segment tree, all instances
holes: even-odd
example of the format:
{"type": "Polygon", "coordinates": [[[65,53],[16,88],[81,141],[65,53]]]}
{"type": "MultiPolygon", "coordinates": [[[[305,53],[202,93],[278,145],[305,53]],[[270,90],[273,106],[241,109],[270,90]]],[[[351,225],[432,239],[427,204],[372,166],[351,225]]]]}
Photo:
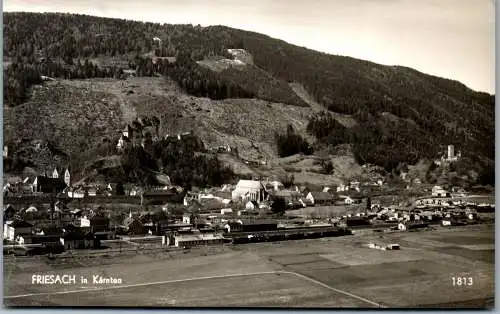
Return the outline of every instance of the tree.
{"type": "Polygon", "coordinates": [[[293,174],[289,175],[286,175],[281,178],[281,180],[285,188],[287,188],[291,187],[294,183],[295,178],[293,174]]]}
{"type": "Polygon", "coordinates": [[[331,174],[333,172],[334,168],[334,167],[331,161],[329,160],[322,160],[321,163],[321,165],[326,174],[331,174]]]}
{"type": "Polygon", "coordinates": [[[371,199],[369,196],[366,201],[366,210],[371,210],[371,199]]]}
{"type": "Polygon", "coordinates": [[[285,134],[276,134],[276,142],[278,149],[278,154],[282,157],[284,157],[300,153],[303,153],[307,155],[312,154],[313,150],[308,143],[303,137],[296,133],[292,125],[288,125],[285,134]]]}
{"type": "Polygon", "coordinates": [[[123,183],[119,182],[121,183],[117,183],[116,188],[116,195],[125,195],[124,187],[123,183]]]}
{"type": "Polygon", "coordinates": [[[285,198],[277,197],[273,202],[271,206],[272,211],[277,214],[282,215],[285,213],[287,204],[286,203],[284,199],[285,198]]]}

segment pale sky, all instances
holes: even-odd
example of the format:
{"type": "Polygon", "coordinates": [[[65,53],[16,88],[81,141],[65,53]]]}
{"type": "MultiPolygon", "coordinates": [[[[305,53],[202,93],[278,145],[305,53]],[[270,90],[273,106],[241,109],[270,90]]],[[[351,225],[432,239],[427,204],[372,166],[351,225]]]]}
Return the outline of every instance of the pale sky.
{"type": "Polygon", "coordinates": [[[123,0],[4,0],[3,11],[66,12],[174,24],[224,25],[262,33],[297,45],[324,52],[349,56],[388,65],[400,65],[414,68],[422,72],[460,81],[472,89],[495,93],[495,7],[494,0],[299,0],[145,0],[141,1],[123,0]]]}

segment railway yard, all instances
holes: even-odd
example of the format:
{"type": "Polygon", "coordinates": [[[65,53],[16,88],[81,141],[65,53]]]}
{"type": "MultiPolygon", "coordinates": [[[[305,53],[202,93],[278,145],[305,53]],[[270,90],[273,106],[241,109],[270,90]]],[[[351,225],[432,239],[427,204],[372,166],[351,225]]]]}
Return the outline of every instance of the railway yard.
{"type": "Polygon", "coordinates": [[[436,228],[427,231],[382,233],[362,232],[349,236],[276,242],[270,242],[170,250],[126,251],[106,254],[62,256],[51,259],[44,257],[4,257],[4,303],[8,306],[73,306],[78,303],[86,306],[157,307],[284,307],[353,307],[357,308],[388,307],[493,307],[494,287],[494,225],[484,224],[449,228],[436,228]],[[76,284],[41,285],[32,283],[32,276],[39,274],[75,274],[76,284]],[[377,250],[367,247],[369,243],[398,243],[401,250],[377,250]],[[93,276],[120,278],[121,284],[93,284],[93,276]],[[456,278],[465,278],[466,284],[457,284],[456,278]],[[88,278],[88,283],[81,283],[81,277],[88,278]]]}

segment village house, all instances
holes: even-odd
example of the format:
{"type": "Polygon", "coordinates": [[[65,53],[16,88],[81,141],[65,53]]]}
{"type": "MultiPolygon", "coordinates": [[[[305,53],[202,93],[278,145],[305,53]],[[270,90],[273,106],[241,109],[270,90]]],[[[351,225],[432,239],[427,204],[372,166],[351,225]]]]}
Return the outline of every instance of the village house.
{"type": "Polygon", "coordinates": [[[443,219],[441,222],[441,225],[444,226],[451,226],[452,224],[451,220],[447,219],[443,219]]]}
{"type": "Polygon", "coordinates": [[[254,210],[259,209],[259,203],[258,205],[256,201],[248,201],[245,205],[245,209],[248,210],[254,210]]]}
{"type": "Polygon", "coordinates": [[[64,210],[68,209],[68,208],[62,201],[58,200],[54,205],[54,211],[57,212],[62,212],[64,210]]]}
{"type": "Polygon", "coordinates": [[[10,196],[11,194],[15,194],[16,190],[13,186],[12,184],[8,183],[4,185],[3,189],[3,193],[4,197],[10,196]]]}
{"type": "Polygon", "coordinates": [[[134,131],[132,127],[128,124],[127,124],[121,133],[122,133],[123,136],[129,139],[131,139],[133,135],[134,131]]]}
{"type": "Polygon", "coordinates": [[[336,188],[337,192],[344,192],[349,191],[350,187],[349,185],[340,184],[337,188],[337,190],[336,188]]]}
{"type": "Polygon", "coordinates": [[[132,122],[132,127],[129,123],[125,127],[120,133],[121,133],[116,145],[117,151],[122,151],[126,148],[133,146],[141,146],[148,151],[152,147],[153,141],[158,140],[157,131],[151,124],[145,123],[142,118],[138,117],[137,119],[132,122]],[[157,134],[154,137],[153,134],[157,134]]]}
{"type": "Polygon", "coordinates": [[[323,192],[329,192],[333,189],[331,187],[327,186],[323,187],[322,193],[323,192]]]}
{"type": "Polygon", "coordinates": [[[14,207],[13,205],[9,204],[5,206],[4,205],[3,216],[3,221],[8,221],[12,219],[16,215],[17,211],[14,207]]]}
{"type": "Polygon", "coordinates": [[[85,215],[80,217],[75,217],[73,220],[75,224],[76,227],[83,228],[90,228],[91,224],[90,225],[90,221],[85,215]]]}
{"type": "Polygon", "coordinates": [[[74,187],[76,188],[71,188],[67,189],[67,194],[69,198],[78,198],[80,199],[85,197],[85,190],[81,187],[74,187]]]}
{"type": "Polygon", "coordinates": [[[96,197],[97,195],[97,188],[93,187],[88,187],[85,189],[86,195],[86,196],[91,197],[96,197]]]}
{"type": "Polygon", "coordinates": [[[33,225],[23,220],[15,220],[13,221],[6,221],[4,224],[4,231],[3,229],[4,238],[10,241],[14,241],[19,235],[31,235],[32,231],[33,225]]]}
{"type": "Polygon", "coordinates": [[[312,191],[314,192],[309,192],[306,197],[306,200],[310,203],[314,205],[330,205],[334,203],[335,199],[333,195],[327,192],[316,192],[312,191]]]}
{"type": "Polygon", "coordinates": [[[38,212],[38,210],[35,206],[31,205],[26,209],[25,208],[24,213],[33,213],[38,212]]]}
{"type": "Polygon", "coordinates": [[[300,187],[299,185],[297,192],[298,192],[303,196],[305,197],[311,190],[306,186],[305,185],[301,185],[300,187]]]}
{"type": "Polygon", "coordinates": [[[356,190],[354,191],[360,192],[361,188],[360,187],[360,182],[358,181],[353,181],[351,182],[350,183],[350,189],[352,190],[356,190]]]}
{"type": "Polygon", "coordinates": [[[105,188],[107,195],[110,196],[117,195],[119,191],[119,184],[117,183],[108,183],[108,184],[105,188]]]}
{"type": "Polygon", "coordinates": [[[232,192],[232,199],[235,201],[240,199],[244,201],[255,201],[258,203],[262,202],[266,199],[267,195],[266,189],[261,182],[252,180],[240,180],[232,192]]]}
{"type": "Polygon", "coordinates": [[[153,37],[153,42],[156,43],[161,44],[161,42],[162,42],[160,38],[156,37],[153,37]]]}
{"type": "Polygon", "coordinates": [[[191,213],[184,213],[182,217],[182,223],[184,224],[188,224],[188,225],[192,223],[193,214],[191,213]]]}
{"type": "Polygon", "coordinates": [[[347,205],[359,204],[362,203],[362,199],[360,198],[352,197],[348,196],[344,199],[344,203],[347,205]]]}
{"type": "Polygon", "coordinates": [[[187,192],[183,199],[183,205],[187,207],[188,206],[193,203],[193,201],[197,199],[197,196],[194,194],[190,192],[187,192]]]}
{"type": "Polygon", "coordinates": [[[420,221],[409,221],[407,222],[400,222],[398,225],[398,230],[402,231],[411,230],[422,228],[424,228],[428,226],[428,224],[420,221]]]}
{"type": "Polygon", "coordinates": [[[125,195],[130,196],[138,196],[142,193],[142,189],[140,187],[133,185],[127,185],[124,187],[124,191],[125,195]]]}
{"type": "Polygon", "coordinates": [[[474,220],[478,218],[478,217],[477,213],[469,213],[468,212],[467,217],[469,220],[474,220]]]}
{"type": "Polygon", "coordinates": [[[449,197],[449,192],[444,189],[440,186],[434,186],[432,189],[432,196],[435,197],[449,197]]]}
{"type": "Polygon", "coordinates": [[[276,181],[271,181],[270,183],[274,191],[278,191],[284,188],[283,182],[282,184],[281,182],[274,180],[276,181]]]}
{"type": "Polygon", "coordinates": [[[126,148],[127,148],[130,143],[130,139],[122,134],[121,134],[118,140],[116,147],[118,151],[122,151],[126,148]]]}

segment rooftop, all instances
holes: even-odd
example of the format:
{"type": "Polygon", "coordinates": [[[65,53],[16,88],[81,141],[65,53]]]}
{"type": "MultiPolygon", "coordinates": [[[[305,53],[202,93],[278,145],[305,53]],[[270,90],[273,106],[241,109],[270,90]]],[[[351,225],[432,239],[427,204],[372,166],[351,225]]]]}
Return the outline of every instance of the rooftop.
{"type": "Polygon", "coordinates": [[[200,233],[198,234],[187,234],[177,235],[176,234],[175,239],[180,242],[189,241],[211,240],[215,240],[222,239],[222,237],[223,236],[210,233],[200,233]]]}
{"type": "Polygon", "coordinates": [[[333,195],[327,192],[310,192],[312,196],[315,200],[332,200],[334,199],[333,195]]]}
{"type": "Polygon", "coordinates": [[[246,225],[258,225],[273,224],[277,224],[279,223],[275,220],[269,219],[237,219],[239,220],[231,221],[231,223],[238,223],[246,225]]]}
{"type": "Polygon", "coordinates": [[[263,186],[262,185],[260,181],[250,180],[240,180],[236,186],[236,189],[240,189],[244,188],[251,189],[259,189],[263,186]]]}

